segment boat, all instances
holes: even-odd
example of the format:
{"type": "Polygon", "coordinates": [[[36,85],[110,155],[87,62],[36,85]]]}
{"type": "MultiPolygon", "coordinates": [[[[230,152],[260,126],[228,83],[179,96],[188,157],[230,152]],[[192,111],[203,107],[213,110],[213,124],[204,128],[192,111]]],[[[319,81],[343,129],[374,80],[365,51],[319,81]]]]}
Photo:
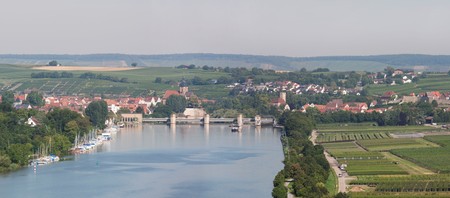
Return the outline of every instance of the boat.
{"type": "Polygon", "coordinates": [[[124,122],[118,122],[117,124],[120,128],[124,128],[125,126],[124,122]]]}
{"type": "Polygon", "coordinates": [[[236,124],[231,124],[233,125],[230,125],[232,133],[233,132],[240,132],[241,131],[241,127],[240,126],[236,124]]]}

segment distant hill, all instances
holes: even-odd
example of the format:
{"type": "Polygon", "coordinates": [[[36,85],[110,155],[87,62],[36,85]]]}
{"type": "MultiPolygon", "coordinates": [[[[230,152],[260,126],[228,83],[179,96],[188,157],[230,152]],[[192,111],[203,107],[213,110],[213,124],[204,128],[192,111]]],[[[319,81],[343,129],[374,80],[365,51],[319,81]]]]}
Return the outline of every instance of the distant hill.
{"type": "Polygon", "coordinates": [[[334,56],[312,57],[296,57],[274,56],[247,55],[227,54],[178,54],[156,55],[138,55],[114,54],[65,55],[38,54],[34,55],[9,55],[0,55],[0,63],[10,64],[31,65],[44,65],[53,59],[64,65],[103,66],[129,66],[133,63],[146,67],[172,67],[184,64],[194,64],[200,66],[206,65],[218,67],[257,67],[266,69],[283,70],[297,70],[304,68],[310,70],[322,67],[326,67],[333,71],[348,71],[352,70],[361,71],[381,71],[387,66],[391,66],[397,68],[409,68],[413,69],[416,65],[429,71],[448,71],[450,67],[450,55],[429,55],[411,54],[389,55],[357,56],[334,56]]]}

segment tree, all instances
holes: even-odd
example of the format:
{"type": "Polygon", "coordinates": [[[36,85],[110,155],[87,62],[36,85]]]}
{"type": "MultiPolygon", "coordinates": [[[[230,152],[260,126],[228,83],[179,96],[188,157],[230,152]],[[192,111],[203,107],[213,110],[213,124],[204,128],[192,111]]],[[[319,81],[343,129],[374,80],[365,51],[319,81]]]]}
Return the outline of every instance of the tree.
{"type": "Polygon", "coordinates": [[[162,83],[162,78],[160,77],[156,77],[154,83],[162,83]]]}
{"type": "Polygon", "coordinates": [[[135,113],[139,113],[144,114],[144,109],[140,106],[139,105],[135,111],[135,113]]]}
{"type": "MultiPolygon", "coordinates": [[[[65,128],[69,122],[73,120],[82,120],[81,115],[76,112],[66,109],[54,108],[56,109],[51,110],[47,115],[47,125],[52,127],[52,128],[56,129],[57,132],[63,132],[67,130],[65,128]]],[[[78,126],[81,126],[81,124],[77,122],[78,126]]]]}
{"type": "Polygon", "coordinates": [[[25,144],[14,144],[10,145],[7,151],[7,152],[10,157],[12,162],[20,165],[23,166],[28,164],[28,160],[30,155],[32,154],[31,149],[32,149],[32,145],[29,143],[25,144]]]}
{"type": "Polygon", "coordinates": [[[58,62],[55,60],[53,60],[49,62],[48,65],[51,66],[58,66],[58,62]]]}
{"type": "Polygon", "coordinates": [[[350,196],[349,195],[345,193],[340,192],[333,197],[335,198],[350,198],[350,196]]]}
{"type": "Polygon", "coordinates": [[[43,106],[44,104],[44,102],[42,94],[39,93],[35,91],[33,91],[29,94],[28,94],[26,99],[29,103],[30,104],[34,106],[43,106]]]}
{"type": "Polygon", "coordinates": [[[105,122],[107,118],[108,113],[108,109],[107,104],[105,101],[101,100],[99,101],[94,101],[89,104],[85,111],[86,114],[93,125],[102,129],[105,128],[105,122]]]}
{"type": "Polygon", "coordinates": [[[68,137],[60,134],[56,134],[51,137],[51,153],[56,155],[59,156],[67,154],[71,146],[71,142],[70,142],[68,137]]]}
{"type": "Polygon", "coordinates": [[[170,107],[166,105],[158,104],[154,110],[152,116],[153,117],[169,117],[172,112],[171,108],[170,107]]]}
{"type": "Polygon", "coordinates": [[[438,104],[436,100],[433,100],[431,103],[432,107],[434,108],[438,107],[438,104]]]}
{"type": "Polygon", "coordinates": [[[272,196],[272,197],[277,198],[286,198],[287,196],[287,191],[285,187],[283,186],[278,186],[274,188],[273,187],[272,196]]]}
{"type": "Polygon", "coordinates": [[[11,112],[12,110],[12,106],[14,102],[14,93],[10,91],[4,91],[2,95],[2,103],[0,105],[0,111],[5,112],[11,112]]]}
{"type": "Polygon", "coordinates": [[[167,106],[169,106],[173,112],[178,113],[183,113],[187,105],[187,102],[184,96],[175,95],[171,95],[167,100],[166,102],[167,106]]]}
{"type": "Polygon", "coordinates": [[[138,63],[134,62],[132,63],[131,64],[132,67],[137,67],[138,63]]]}
{"type": "Polygon", "coordinates": [[[2,98],[2,103],[7,103],[12,105],[14,102],[14,93],[11,91],[5,91],[4,93],[3,91],[2,98]]]}

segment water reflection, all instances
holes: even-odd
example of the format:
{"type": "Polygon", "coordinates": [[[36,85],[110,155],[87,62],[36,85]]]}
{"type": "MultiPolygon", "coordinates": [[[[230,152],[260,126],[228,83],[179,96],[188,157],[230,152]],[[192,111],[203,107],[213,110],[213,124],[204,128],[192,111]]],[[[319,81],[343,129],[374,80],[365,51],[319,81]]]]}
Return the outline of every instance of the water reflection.
{"type": "Polygon", "coordinates": [[[193,125],[177,125],[173,126],[161,125],[144,125],[140,128],[125,128],[117,134],[113,140],[99,148],[98,153],[75,156],[74,160],[38,167],[35,175],[32,168],[28,168],[0,177],[0,192],[7,197],[220,197],[270,197],[272,188],[273,177],[283,166],[281,162],[283,157],[279,134],[271,128],[257,128],[245,125],[241,133],[232,133],[228,125],[211,125],[207,126],[193,125]]]}

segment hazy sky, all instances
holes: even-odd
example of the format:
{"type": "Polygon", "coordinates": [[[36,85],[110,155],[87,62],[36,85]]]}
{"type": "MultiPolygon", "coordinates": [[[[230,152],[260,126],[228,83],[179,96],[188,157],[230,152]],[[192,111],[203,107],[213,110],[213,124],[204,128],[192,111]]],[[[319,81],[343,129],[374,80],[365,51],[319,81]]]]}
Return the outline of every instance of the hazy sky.
{"type": "Polygon", "coordinates": [[[61,54],[113,53],[144,54],[193,53],[217,53],[304,56],[389,54],[401,53],[450,54],[450,1],[444,0],[315,0],[308,1],[298,0],[0,0],[0,54],[56,53],[61,54]]]}

